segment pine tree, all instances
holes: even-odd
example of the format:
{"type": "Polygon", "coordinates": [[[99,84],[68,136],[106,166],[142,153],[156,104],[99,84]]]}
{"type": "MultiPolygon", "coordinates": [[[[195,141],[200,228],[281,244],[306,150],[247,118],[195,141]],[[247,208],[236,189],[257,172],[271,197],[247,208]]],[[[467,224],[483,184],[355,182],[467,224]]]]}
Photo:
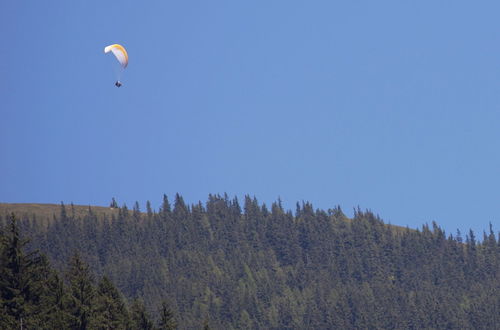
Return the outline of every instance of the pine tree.
{"type": "Polygon", "coordinates": [[[66,220],[67,218],[67,212],[64,204],[61,200],[60,206],[61,204],[60,213],[60,217],[62,220],[66,220]]]}
{"type": "Polygon", "coordinates": [[[165,220],[169,215],[171,212],[171,207],[168,198],[166,194],[164,194],[161,208],[160,213],[165,220]]]}
{"type": "Polygon", "coordinates": [[[96,322],[101,329],[126,329],[129,322],[129,317],[127,309],[120,293],[109,279],[108,277],[104,276],[98,284],[97,295],[95,301],[95,306],[96,322]]]}
{"type": "Polygon", "coordinates": [[[141,214],[140,207],[138,202],[137,200],[134,204],[133,211],[133,216],[136,221],[140,220],[141,214]]]}
{"type": "Polygon", "coordinates": [[[159,329],[162,330],[170,330],[177,329],[177,323],[175,319],[174,314],[171,309],[169,305],[166,301],[163,301],[161,305],[160,314],[159,329]]]}
{"type": "Polygon", "coordinates": [[[20,327],[22,323],[26,326],[36,326],[40,312],[39,306],[36,305],[39,300],[41,295],[42,279],[37,276],[37,272],[41,265],[41,257],[37,251],[25,255],[24,249],[29,240],[21,238],[16,217],[12,213],[8,230],[6,234],[1,237],[2,242],[2,246],[0,258],[0,298],[2,304],[0,313],[7,314],[6,322],[14,322],[16,327],[20,327]]]}
{"type": "Polygon", "coordinates": [[[44,307],[41,319],[41,323],[43,324],[43,329],[66,329],[70,327],[72,318],[69,309],[69,297],[63,282],[59,275],[53,271],[48,275],[45,287],[45,293],[40,300],[40,305],[44,307]]]}
{"type": "Polygon", "coordinates": [[[174,208],[173,213],[176,220],[181,221],[185,220],[187,218],[189,211],[188,207],[185,203],[183,197],[179,194],[177,193],[175,197],[174,208]]]}
{"type": "Polygon", "coordinates": [[[153,322],[151,321],[149,316],[142,301],[135,299],[132,303],[130,307],[130,328],[133,329],[152,330],[154,327],[153,322]]]}
{"type": "Polygon", "coordinates": [[[113,197],[111,202],[110,204],[110,208],[117,208],[119,207],[117,202],[116,201],[114,197],[113,197]]]}
{"type": "Polygon", "coordinates": [[[146,208],[148,217],[148,219],[151,219],[153,215],[153,212],[150,201],[148,200],[146,204],[146,208]]]}
{"type": "Polygon", "coordinates": [[[67,272],[67,277],[70,287],[70,298],[69,307],[73,318],[71,328],[83,330],[89,329],[96,310],[94,306],[95,300],[95,290],[93,278],[88,265],[82,261],[78,253],[75,253],[69,262],[69,268],[67,272]]]}

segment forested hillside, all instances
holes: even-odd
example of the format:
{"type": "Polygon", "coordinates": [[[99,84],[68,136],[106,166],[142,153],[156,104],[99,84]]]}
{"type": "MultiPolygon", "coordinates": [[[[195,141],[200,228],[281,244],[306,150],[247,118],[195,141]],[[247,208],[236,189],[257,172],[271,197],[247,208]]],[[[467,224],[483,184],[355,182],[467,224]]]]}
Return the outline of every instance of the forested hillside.
{"type": "MultiPolygon", "coordinates": [[[[474,233],[448,235],[435,224],[412,230],[388,225],[372,213],[357,210],[353,218],[349,220],[340,209],[316,210],[308,203],[297,204],[295,212],[285,210],[279,201],[268,207],[247,196],[242,203],[226,196],[210,195],[206,204],[187,205],[178,194],[171,205],[165,195],[160,211],[154,212],[148,202],[146,210],[140,210],[138,203],[130,210],[124,206],[109,212],[97,212],[90,208],[84,213],[74,212],[74,206],[60,205],[57,213],[47,221],[41,221],[28,213],[22,214],[19,223],[22,233],[31,237],[30,247],[46,254],[54,267],[60,270],[67,269],[68,260],[77,252],[98,277],[105,275],[130,299],[139,298],[144,301],[147,310],[157,316],[163,301],[168,301],[180,329],[200,329],[204,323],[214,329],[346,329],[351,328],[416,329],[427,328],[496,329],[500,323],[500,240],[491,228],[477,240],[474,233]]],[[[9,221],[7,215],[1,215],[0,224],[5,227],[9,221]]]]}
{"type": "MultiPolygon", "coordinates": [[[[45,256],[38,251],[29,252],[25,249],[30,239],[23,238],[19,231],[19,227],[16,216],[11,213],[7,225],[0,229],[0,329],[131,329],[140,329],[149,330],[156,329],[142,302],[136,299],[127,304],[119,291],[109,279],[105,276],[97,280],[87,264],[86,264],[76,252],[69,260],[65,270],[61,273],[54,270],[45,256]]],[[[158,316],[158,329],[175,329],[175,318],[166,301],[163,301],[158,316]]]]}

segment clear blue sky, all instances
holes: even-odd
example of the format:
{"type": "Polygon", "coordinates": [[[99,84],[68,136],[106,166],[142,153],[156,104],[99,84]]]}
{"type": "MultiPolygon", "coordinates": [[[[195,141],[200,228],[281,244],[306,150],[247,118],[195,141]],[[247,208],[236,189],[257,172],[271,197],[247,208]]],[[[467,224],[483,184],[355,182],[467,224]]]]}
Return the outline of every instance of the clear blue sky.
{"type": "Polygon", "coordinates": [[[390,223],[413,227],[435,220],[449,232],[472,228],[480,233],[492,222],[496,230],[500,229],[500,32],[499,1],[134,1],[0,1],[0,114],[0,202],[66,203],[108,205],[112,197],[131,206],[137,199],[143,206],[148,199],[157,209],[164,193],[172,197],[177,191],[190,203],[206,200],[209,193],[227,193],[231,196],[253,195],[267,204],[281,197],[287,208],[294,209],[295,202],[305,200],[322,209],[340,205],[350,215],[354,207],[371,210],[390,223]],[[102,49],[113,42],[125,45],[131,58],[120,89],[114,86],[114,59],[102,49]]]}

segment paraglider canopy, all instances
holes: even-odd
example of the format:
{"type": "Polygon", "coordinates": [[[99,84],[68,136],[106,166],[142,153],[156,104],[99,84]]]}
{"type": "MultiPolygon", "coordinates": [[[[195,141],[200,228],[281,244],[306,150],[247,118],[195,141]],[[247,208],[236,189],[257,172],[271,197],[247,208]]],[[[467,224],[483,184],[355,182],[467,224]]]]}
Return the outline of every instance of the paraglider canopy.
{"type": "Polygon", "coordinates": [[[118,44],[113,44],[104,48],[104,53],[107,53],[112,52],[122,67],[122,68],[126,68],[128,64],[128,56],[127,52],[123,46],[118,44]]]}
{"type": "Polygon", "coordinates": [[[121,84],[120,79],[122,73],[127,66],[128,64],[128,56],[127,52],[123,46],[119,44],[111,44],[113,45],[106,46],[104,49],[104,53],[108,54],[106,53],[112,52],[115,57],[119,63],[120,65],[120,69],[119,67],[116,71],[117,80],[115,84],[116,88],[122,86],[122,82],[121,84]]]}

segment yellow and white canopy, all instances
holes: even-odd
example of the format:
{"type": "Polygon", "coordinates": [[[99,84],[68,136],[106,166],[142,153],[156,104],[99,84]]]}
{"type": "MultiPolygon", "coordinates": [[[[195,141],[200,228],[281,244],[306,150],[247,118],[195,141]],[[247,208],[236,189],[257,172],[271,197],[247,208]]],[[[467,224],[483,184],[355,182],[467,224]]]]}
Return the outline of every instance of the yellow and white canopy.
{"type": "Polygon", "coordinates": [[[104,53],[107,53],[112,52],[116,58],[123,68],[126,68],[128,64],[128,56],[127,52],[123,46],[118,44],[113,44],[104,48],[104,53]]]}

